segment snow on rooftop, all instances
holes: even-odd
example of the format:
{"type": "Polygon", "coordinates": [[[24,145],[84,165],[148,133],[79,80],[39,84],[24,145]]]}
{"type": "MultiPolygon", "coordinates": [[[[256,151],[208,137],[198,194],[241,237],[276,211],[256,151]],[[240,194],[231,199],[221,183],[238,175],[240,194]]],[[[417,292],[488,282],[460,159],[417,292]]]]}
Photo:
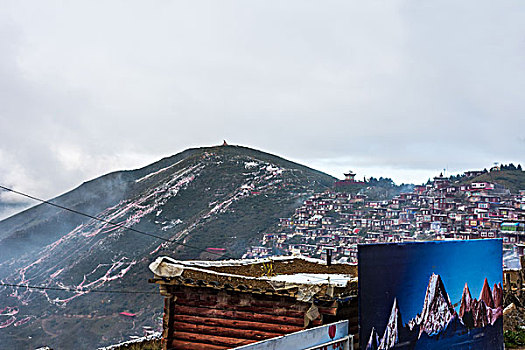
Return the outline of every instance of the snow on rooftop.
{"type": "Polygon", "coordinates": [[[505,252],[503,256],[503,261],[504,269],[507,270],[520,270],[521,268],[520,256],[519,256],[518,252],[514,251],[512,252],[505,252]]]}
{"type": "Polygon", "coordinates": [[[297,259],[302,260],[313,263],[321,264],[327,264],[324,260],[312,258],[301,256],[274,256],[266,258],[244,259],[232,259],[228,260],[208,261],[201,260],[187,261],[176,260],[172,258],[164,256],[157,258],[157,260],[162,259],[170,263],[186,266],[190,266],[201,267],[205,268],[208,267],[215,267],[238,266],[248,265],[255,264],[266,263],[274,261],[292,261],[297,259]]]}
{"type": "Polygon", "coordinates": [[[337,287],[345,287],[349,281],[357,280],[357,278],[350,275],[342,274],[324,274],[302,273],[296,273],[298,274],[286,275],[278,275],[269,278],[273,282],[283,282],[291,284],[329,284],[333,285],[337,287]]]}
{"type": "Polygon", "coordinates": [[[302,284],[315,285],[330,284],[339,287],[346,287],[349,281],[358,281],[354,276],[347,274],[306,273],[282,274],[270,277],[267,276],[255,277],[238,274],[214,271],[206,268],[215,267],[228,267],[243,266],[253,264],[259,264],[274,261],[292,262],[294,260],[301,260],[322,265],[326,265],[323,260],[302,257],[286,256],[275,257],[260,259],[247,259],[216,261],[180,261],[167,257],[159,257],[149,265],[150,270],[157,276],[170,278],[174,277],[181,276],[185,270],[189,270],[201,272],[212,275],[241,278],[247,280],[265,280],[269,282],[283,282],[287,284],[302,284]]]}

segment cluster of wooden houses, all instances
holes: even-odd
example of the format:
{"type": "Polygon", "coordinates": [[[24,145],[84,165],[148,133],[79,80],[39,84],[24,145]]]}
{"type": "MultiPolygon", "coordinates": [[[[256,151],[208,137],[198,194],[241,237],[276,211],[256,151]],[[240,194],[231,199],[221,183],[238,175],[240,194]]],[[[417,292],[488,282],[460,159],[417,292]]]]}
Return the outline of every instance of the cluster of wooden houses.
{"type": "MultiPolygon", "coordinates": [[[[245,256],[251,258],[264,257],[276,254],[297,254],[325,259],[328,251],[333,254],[333,258],[343,262],[357,262],[357,244],[422,240],[502,238],[507,248],[516,250],[523,254],[523,243],[525,243],[525,190],[513,194],[501,184],[486,182],[474,182],[462,184],[458,182],[454,182],[440,174],[425,186],[415,186],[412,192],[400,194],[389,200],[377,201],[368,200],[367,195],[330,191],[316,194],[304,202],[290,218],[280,218],[279,230],[264,234],[260,245],[251,247],[245,256]]],[[[464,175],[469,177],[470,171],[464,175]]]]}
{"type": "MultiPolygon", "coordinates": [[[[444,239],[471,239],[500,237],[520,268],[504,268],[503,286],[506,306],[512,302],[520,305],[525,295],[524,280],[525,276],[523,250],[525,246],[525,190],[515,194],[495,183],[473,182],[468,184],[454,183],[440,175],[431,183],[385,201],[372,201],[362,194],[352,194],[332,191],[316,194],[304,202],[291,217],[279,219],[279,230],[264,234],[260,245],[251,247],[244,257],[253,259],[206,261],[180,261],[160,256],[149,266],[154,275],[149,281],[158,285],[164,302],[162,349],[220,350],[225,349],[252,350],[305,348],[306,341],[316,341],[309,349],[359,349],[359,338],[357,244],[444,239]],[[340,339],[336,337],[337,327],[344,328],[344,337],[340,339]],[[329,342],[318,341],[316,332],[322,332],[329,342]]],[[[343,182],[352,182],[355,174],[349,173],[343,182]]]]}

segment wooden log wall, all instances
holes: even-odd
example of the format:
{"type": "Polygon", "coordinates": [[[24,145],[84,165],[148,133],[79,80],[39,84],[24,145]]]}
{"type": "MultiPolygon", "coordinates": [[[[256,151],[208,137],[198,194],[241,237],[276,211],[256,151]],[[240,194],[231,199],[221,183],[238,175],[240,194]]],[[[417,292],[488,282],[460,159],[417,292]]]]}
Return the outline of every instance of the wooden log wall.
{"type": "MultiPolygon", "coordinates": [[[[173,285],[166,287],[167,296],[165,306],[163,341],[163,349],[174,349],[194,350],[209,349],[213,350],[228,349],[287,334],[304,329],[304,314],[309,309],[310,304],[296,301],[294,298],[281,296],[257,295],[205,288],[198,288],[173,285]]],[[[322,316],[310,323],[314,326],[322,325],[322,316]]]]}
{"type": "MultiPolygon", "coordinates": [[[[245,293],[202,287],[192,287],[177,285],[165,285],[165,307],[163,337],[163,350],[199,350],[208,349],[213,350],[228,349],[303,330],[305,322],[305,314],[311,306],[311,303],[300,302],[292,297],[274,295],[245,293]]],[[[342,304],[333,301],[322,303],[318,305],[320,316],[309,323],[308,327],[313,327],[343,319],[350,319],[350,334],[357,334],[357,297],[342,304]]]]}

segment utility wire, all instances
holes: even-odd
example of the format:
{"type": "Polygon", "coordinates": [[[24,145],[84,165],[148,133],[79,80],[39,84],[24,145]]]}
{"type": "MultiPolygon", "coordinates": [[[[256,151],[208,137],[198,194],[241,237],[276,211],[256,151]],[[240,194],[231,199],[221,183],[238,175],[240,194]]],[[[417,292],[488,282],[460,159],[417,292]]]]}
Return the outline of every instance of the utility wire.
{"type": "Polygon", "coordinates": [[[111,225],[129,230],[134,232],[140,234],[182,246],[222,257],[227,257],[231,259],[235,259],[233,257],[227,254],[222,254],[209,251],[186,244],[172,239],[168,239],[160,236],[132,228],[120,223],[116,223],[88,214],[45,200],[36,197],[4,186],[0,185],[0,189],[2,189],[36,201],[56,207],[60,209],[74,213],[95,220],[111,225]]]}
{"type": "Polygon", "coordinates": [[[126,294],[158,294],[157,292],[139,291],[127,290],[129,291],[109,290],[80,290],[73,288],[48,287],[42,286],[35,286],[19,284],[12,284],[0,282],[0,286],[5,286],[19,288],[24,288],[35,289],[46,290],[65,291],[79,293],[103,293],[126,294]]]}

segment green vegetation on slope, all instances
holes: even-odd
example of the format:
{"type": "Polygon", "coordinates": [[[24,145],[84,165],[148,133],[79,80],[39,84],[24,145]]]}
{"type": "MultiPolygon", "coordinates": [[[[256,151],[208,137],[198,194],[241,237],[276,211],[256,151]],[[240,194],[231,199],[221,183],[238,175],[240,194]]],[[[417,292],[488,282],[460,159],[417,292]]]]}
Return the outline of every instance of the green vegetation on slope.
{"type": "Polygon", "coordinates": [[[493,182],[502,185],[507,188],[513,193],[518,193],[519,190],[525,189],[525,172],[521,170],[505,170],[494,170],[483,174],[474,178],[464,180],[463,183],[484,182],[493,182]]]}
{"type": "Polygon", "coordinates": [[[510,330],[505,330],[504,335],[505,347],[511,349],[523,349],[525,346],[525,330],[521,329],[518,329],[514,331],[510,330]]]}

